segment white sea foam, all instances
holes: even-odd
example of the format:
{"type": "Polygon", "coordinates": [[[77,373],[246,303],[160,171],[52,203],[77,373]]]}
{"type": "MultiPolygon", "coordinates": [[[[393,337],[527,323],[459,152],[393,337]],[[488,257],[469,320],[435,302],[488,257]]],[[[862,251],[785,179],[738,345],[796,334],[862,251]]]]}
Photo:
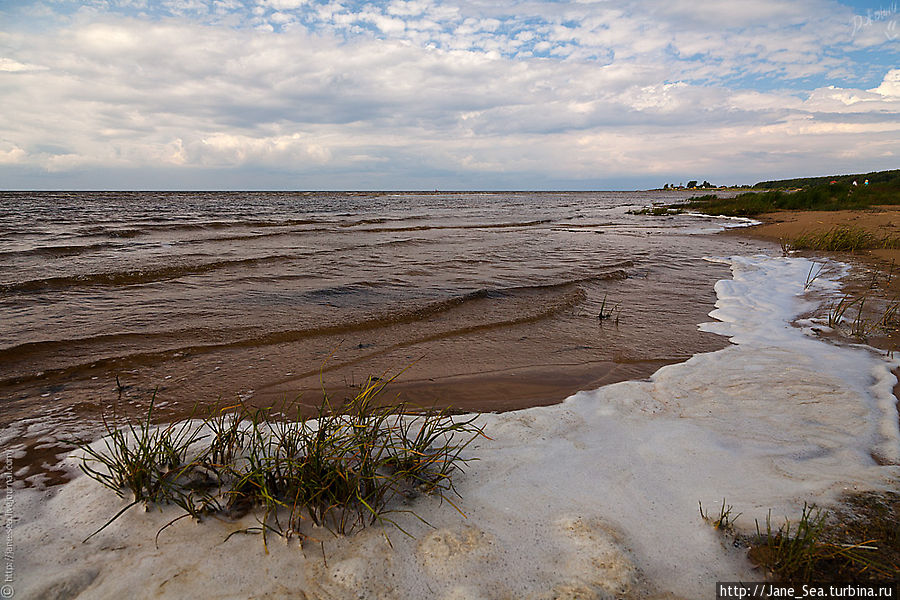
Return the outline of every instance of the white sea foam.
{"type": "MultiPolygon", "coordinates": [[[[741,513],[743,527],[766,514],[795,516],[804,501],[827,503],[846,491],[876,489],[897,481],[900,446],[892,361],[868,348],[831,346],[790,323],[815,304],[802,296],[811,263],[800,258],[729,258],[734,279],[717,282],[716,322],[704,324],[702,329],[730,337],[734,345],[661,369],[648,380],[626,382],[575,395],[559,405],[480,417],[490,438],[470,447],[479,458],[458,481],[464,518],[447,504],[426,497],[412,507],[436,528],[428,528],[407,514],[396,516],[415,539],[388,528],[392,549],[376,527],[348,539],[333,539],[324,531],[311,532],[326,544],[308,542],[302,550],[270,536],[267,556],[259,536],[235,536],[223,542],[229,532],[254,524],[251,517],[240,523],[180,521],[162,533],[158,550],[153,543],[157,531],[178,513],[131,510],[84,545],[80,543],[124,504],[110,492],[81,475],[50,497],[16,489],[16,597],[51,598],[189,597],[200,598],[292,597],[307,598],[597,598],[670,592],[679,598],[711,597],[715,580],[761,579],[740,551],[726,546],[698,513],[698,500],[715,513],[723,497],[741,513]]],[[[822,276],[813,283],[820,293],[835,289],[837,283],[822,276]]]]}
{"type": "Polygon", "coordinates": [[[763,222],[748,217],[717,215],[708,215],[703,213],[687,212],[683,212],[683,216],[706,222],[706,224],[691,229],[688,233],[697,234],[708,234],[730,229],[742,228],[759,225],[763,222]]]}

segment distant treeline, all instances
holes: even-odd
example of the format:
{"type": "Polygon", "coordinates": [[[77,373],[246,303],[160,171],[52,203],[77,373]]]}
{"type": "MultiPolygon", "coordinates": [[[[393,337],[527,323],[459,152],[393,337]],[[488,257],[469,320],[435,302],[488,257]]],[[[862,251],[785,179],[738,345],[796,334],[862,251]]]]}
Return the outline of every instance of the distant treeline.
{"type": "Polygon", "coordinates": [[[850,185],[856,180],[860,186],[868,179],[870,185],[882,183],[892,183],[900,185],[900,170],[888,170],[862,174],[840,175],[790,179],[759,182],[754,185],[753,189],[788,189],[803,188],[831,183],[833,181],[850,185]]]}
{"type": "Polygon", "coordinates": [[[900,204],[900,169],[862,174],[792,179],[757,183],[754,188],[762,191],[747,192],[731,198],[720,198],[714,194],[691,198],[686,202],[671,208],[686,208],[704,213],[737,216],[750,216],[780,210],[826,210],[859,209],[881,204],[900,204]]]}

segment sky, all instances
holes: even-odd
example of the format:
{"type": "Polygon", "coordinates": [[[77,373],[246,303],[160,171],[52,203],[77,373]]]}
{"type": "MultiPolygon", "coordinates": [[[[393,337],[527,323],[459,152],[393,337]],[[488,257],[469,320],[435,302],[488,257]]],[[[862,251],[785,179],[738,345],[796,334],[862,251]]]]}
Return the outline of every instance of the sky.
{"type": "Polygon", "coordinates": [[[635,0],[398,0],[364,2],[347,0],[70,0],[0,1],[0,189],[416,190],[429,189],[644,189],[696,179],[719,184],[747,184],[762,180],[900,168],[900,4],[819,0],[635,0]]]}

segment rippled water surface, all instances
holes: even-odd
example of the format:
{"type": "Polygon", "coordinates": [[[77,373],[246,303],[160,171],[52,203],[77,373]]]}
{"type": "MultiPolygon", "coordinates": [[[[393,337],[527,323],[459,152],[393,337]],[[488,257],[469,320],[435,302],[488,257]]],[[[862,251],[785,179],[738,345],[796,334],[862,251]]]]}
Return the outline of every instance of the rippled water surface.
{"type": "Polygon", "coordinates": [[[729,276],[723,267],[702,258],[755,251],[755,243],[711,234],[722,222],[690,216],[656,217],[628,214],[634,208],[682,199],[662,192],[604,193],[240,193],[0,192],[0,390],[5,406],[3,423],[44,414],[77,421],[123,399],[140,406],[156,390],[161,404],[184,407],[218,397],[243,397],[265,402],[303,392],[312,406],[321,396],[321,387],[351,389],[368,376],[406,369],[395,384],[398,395],[422,404],[450,404],[466,409],[494,410],[558,401],[575,390],[618,379],[647,375],[659,366],[726,343],[696,329],[714,303],[713,281],[729,276]]]}

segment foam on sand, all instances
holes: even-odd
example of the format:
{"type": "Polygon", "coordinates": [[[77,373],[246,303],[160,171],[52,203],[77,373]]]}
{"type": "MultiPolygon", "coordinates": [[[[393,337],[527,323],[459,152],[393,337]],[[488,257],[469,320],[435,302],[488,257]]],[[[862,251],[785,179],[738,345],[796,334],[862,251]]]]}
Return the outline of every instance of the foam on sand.
{"type": "MultiPolygon", "coordinates": [[[[790,323],[815,304],[802,296],[810,262],[799,258],[729,258],[734,279],[717,283],[716,322],[701,327],[729,337],[735,345],[661,369],[648,380],[619,383],[570,397],[563,404],[481,417],[488,439],[469,446],[478,458],[457,481],[464,518],[446,503],[422,497],[412,506],[434,529],[403,513],[396,517],[415,539],[388,527],[392,549],[376,526],[348,539],[334,539],[326,531],[307,531],[326,543],[307,541],[302,548],[270,535],[268,555],[259,537],[227,534],[255,524],[251,516],[240,523],[179,521],[161,533],[157,549],[153,537],[178,512],[131,510],[87,543],[80,543],[125,504],[109,491],[81,475],[50,496],[47,492],[16,490],[15,560],[17,597],[140,597],[438,598],[443,599],[661,597],[710,597],[716,580],[761,580],[740,550],[726,547],[714,530],[699,517],[698,500],[714,514],[725,496],[747,527],[767,513],[796,515],[805,500],[826,503],[846,491],[876,489],[897,481],[900,447],[893,370],[898,364],[865,347],[834,347],[790,323]]],[[[836,289],[836,283],[822,276],[813,284],[821,293],[836,289]]]]}

